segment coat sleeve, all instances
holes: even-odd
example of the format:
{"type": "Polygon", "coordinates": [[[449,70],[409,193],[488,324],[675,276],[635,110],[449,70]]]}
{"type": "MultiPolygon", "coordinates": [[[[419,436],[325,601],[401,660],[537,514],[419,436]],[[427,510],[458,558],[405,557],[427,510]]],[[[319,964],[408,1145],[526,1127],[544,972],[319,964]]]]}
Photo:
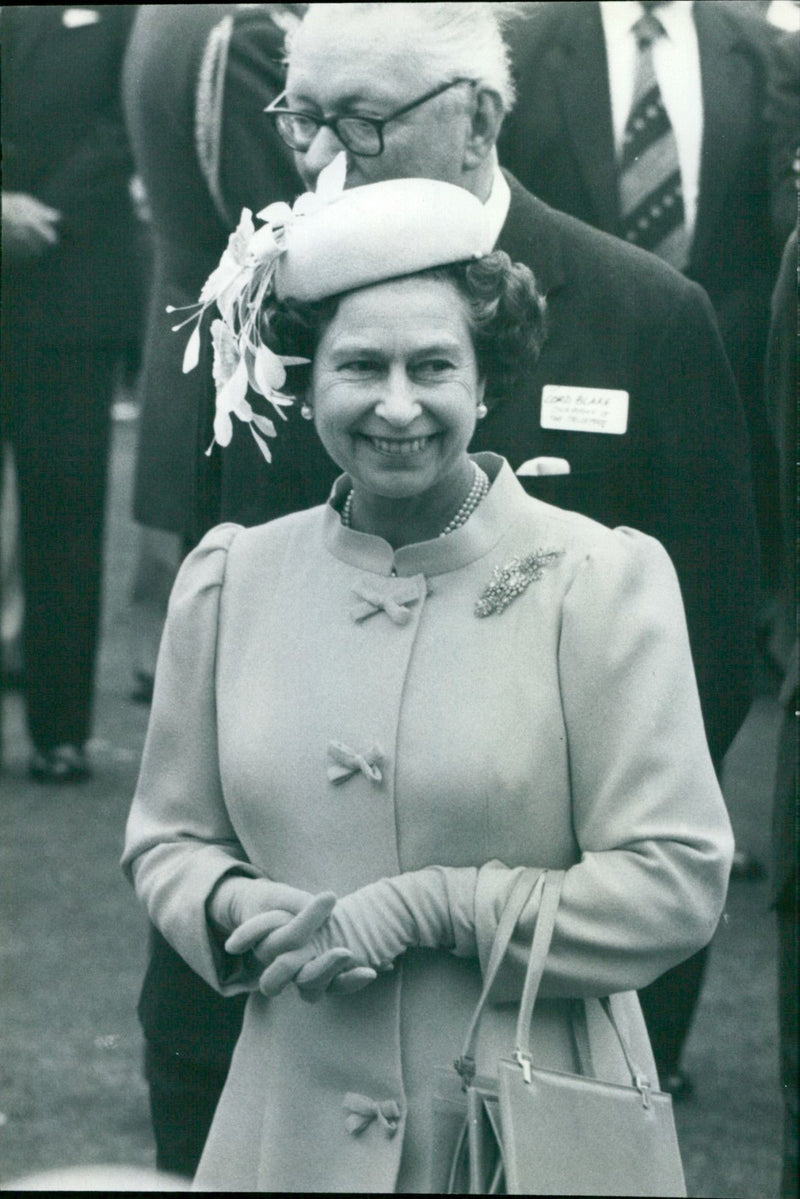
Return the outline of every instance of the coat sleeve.
{"type": "Polygon", "coordinates": [[[128,818],[122,867],[156,927],[196,972],[223,994],[237,993],[252,987],[221,951],[207,921],[206,903],[215,885],[231,871],[251,877],[261,877],[249,863],[231,825],[225,805],[219,770],[215,694],[215,676],[218,614],[228,550],[239,527],[224,524],[212,530],[182,565],[172,592],[158,660],[151,716],[136,791],[128,818]]]}
{"type": "MultiPolygon", "coordinates": [[[[733,848],[732,832],[706,742],[677,578],[666,552],[655,539],[619,528],[585,557],[564,599],[559,654],[561,697],[568,734],[572,813],[581,859],[567,873],[542,995],[595,996],[641,987],[710,941],[722,912],[733,848]]],[[[475,921],[479,954],[484,969],[502,909],[518,872],[493,861],[480,870],[475,891],[475,921]]],[[[518,997],[536,915],[532,904],[524,912],[494,1000],[518,997]]]]}

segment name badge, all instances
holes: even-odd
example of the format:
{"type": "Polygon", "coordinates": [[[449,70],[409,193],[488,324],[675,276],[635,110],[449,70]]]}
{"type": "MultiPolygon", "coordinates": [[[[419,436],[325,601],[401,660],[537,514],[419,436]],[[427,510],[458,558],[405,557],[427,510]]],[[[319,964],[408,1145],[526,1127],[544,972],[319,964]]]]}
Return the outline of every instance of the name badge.
{"type": "Polygon", "coordinates": [[[100,14],[96,9],[82,8],[66,8],[62,16],[62,21],[64,26],[69,29],[75,29],[84,27],[98,23],[100,19],[100,14]]]}
{"type": "Polygon", "coordinates": [[[554,385],[550,384],[543,387],[541,409],[541,427],[549,429],[606,434],[623,434],[627,431],[629,403],[629,392],[622,390],[554,385]]]}

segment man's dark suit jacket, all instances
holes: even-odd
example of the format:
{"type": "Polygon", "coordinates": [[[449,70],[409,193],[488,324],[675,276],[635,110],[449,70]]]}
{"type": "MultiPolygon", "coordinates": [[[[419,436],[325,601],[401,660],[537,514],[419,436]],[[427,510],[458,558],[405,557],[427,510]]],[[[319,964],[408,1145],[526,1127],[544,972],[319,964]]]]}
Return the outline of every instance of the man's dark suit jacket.
{"type": "Polygon", "coordinates": [[[140,267],[136,252],[138,232],[127,189],[133,165],[121,110],[119,76],[126,42],[137,7],[132,5],[99,5],[83,9],[89,23],[70,26],[67,6],[4,6],[2,13],[2,120],[3,190],[28,193],[62,212],[58,243],[39,258],[15,262],[10,252],[3,255],[3,324],[13,335],[59,345],[121,343],[138,338],[141,316],[140,267]]]}
{"type": "MultiPolygon", "coordinates": [[[[703,132],[696,225],[686,275],[709,293],[743,402],[751,436],[760,530],[769,562],[775,556],[772,525],[777,519],[776,464],[763,409],[763,377],[770,299],[782,247],[772,235],[769,157],[772,128],[765,115],[776,36],[766,21],[711,0],[693,5],[702,76],[703,132]]],[[[549,204],[617,237],[622,234],[605,42],[598,3],[581,2],[532,5],[509,33],[518,95],[517,105],[505,123],[499,146],[501,160],[527,189],[549,204]]]]}
{"type": "MultiPolygon", "coordinates": [[[[768,85],[776,38],[764,20],[719,3],[707,2],[693,5],[702,76],[703,134],[696,227],[686,274],[706,289],[717,312],[724,341],[738,330],[752,303],[766,320],[780,252],[771,235],[769,172],[770,131],[765,118],[768,85]]],[[[537,6],[515,25],[510,37],[518,99],[504,126],[500,142],[500,158],[527,189],[549,204],[607,232],[622,235],[605,43],[598,3],[579,1],[568,4],[550,3],[537,6]]]]}
{"type": "MultiPolygon", "coordinates": [[[[125,110],[138,169],[146,188],[153,215],[154,276],[141,382],[143,406],[134,493],[134,515],[140,523],[180,533],[190,540],[206,530],[197,526],[198,494],[215,524],[219,518],[219,449],[210,463],[203,452],[211,440],[214,396],[207,320],[200,366],[185,376],[180,366],[190,327],[176,334],[171,328],[187,313],[166,314],[167,303],[178,307],[195,303],[204,282],[216,265],[244,206],[256,212],[266,204],[302,190],[289,152],[262,111],[283,87],[283,35],[265,7],[229,4],[142,5],[130,41],[124,72],[125,110]],[[198,113],[199,81],[209,34],[226,17],[231,23],[222,54],[224,87],[214,95],[220,109],[198,113]],[[197,124],[210,134],[213,155],[218,155],[215,195],[198,156],[197,124]]],[[[238,426],[234,455],[245,457],[249,474],[260,480],[265,473],[248,431],[238,426]]],[[[290,478],[265,475],[272,492],[285,485],[292,497],[290,478]]],[[[291,506],[304,507],[306,497],[301,493],[291,506]]]]}

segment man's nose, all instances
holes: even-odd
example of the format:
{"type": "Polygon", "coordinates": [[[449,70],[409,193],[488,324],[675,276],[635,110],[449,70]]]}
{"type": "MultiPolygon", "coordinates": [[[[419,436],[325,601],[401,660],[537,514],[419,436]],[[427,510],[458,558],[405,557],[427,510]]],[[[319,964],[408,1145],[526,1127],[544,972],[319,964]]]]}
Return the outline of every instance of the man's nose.
{"type": "Polygon", "coordinates": [[[375,413],[388,423],[398,428],[406,427],[421,415],[422,407],[417,397],[412,383],[404,371],[396,370],[390,372],[381,386],[381,395],[375,406],[375,413]]]}
{"type": "Polygon", "coordinates": [[[320,126],[313,140],[306,151],[296,154],[296,166],[306,186],[311,189],[315,188],[318,176],[323,169],[345,148],[335,133],[333,129],[328,126],[320,126]]]}

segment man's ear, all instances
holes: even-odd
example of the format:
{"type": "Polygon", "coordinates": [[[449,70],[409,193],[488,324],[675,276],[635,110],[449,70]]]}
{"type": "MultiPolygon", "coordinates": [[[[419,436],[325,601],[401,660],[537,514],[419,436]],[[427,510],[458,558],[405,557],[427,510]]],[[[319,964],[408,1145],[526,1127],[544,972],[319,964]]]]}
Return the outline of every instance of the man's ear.
{"type": "Polygon", "coordinates": [[[486,88],[476,89],[471,117],[471,124],[465,148],[463,165],[465,169],[475,169],[484,162],[493,149],[498,138],[504,115],[502,102],[497,92],[486,88]]]}

